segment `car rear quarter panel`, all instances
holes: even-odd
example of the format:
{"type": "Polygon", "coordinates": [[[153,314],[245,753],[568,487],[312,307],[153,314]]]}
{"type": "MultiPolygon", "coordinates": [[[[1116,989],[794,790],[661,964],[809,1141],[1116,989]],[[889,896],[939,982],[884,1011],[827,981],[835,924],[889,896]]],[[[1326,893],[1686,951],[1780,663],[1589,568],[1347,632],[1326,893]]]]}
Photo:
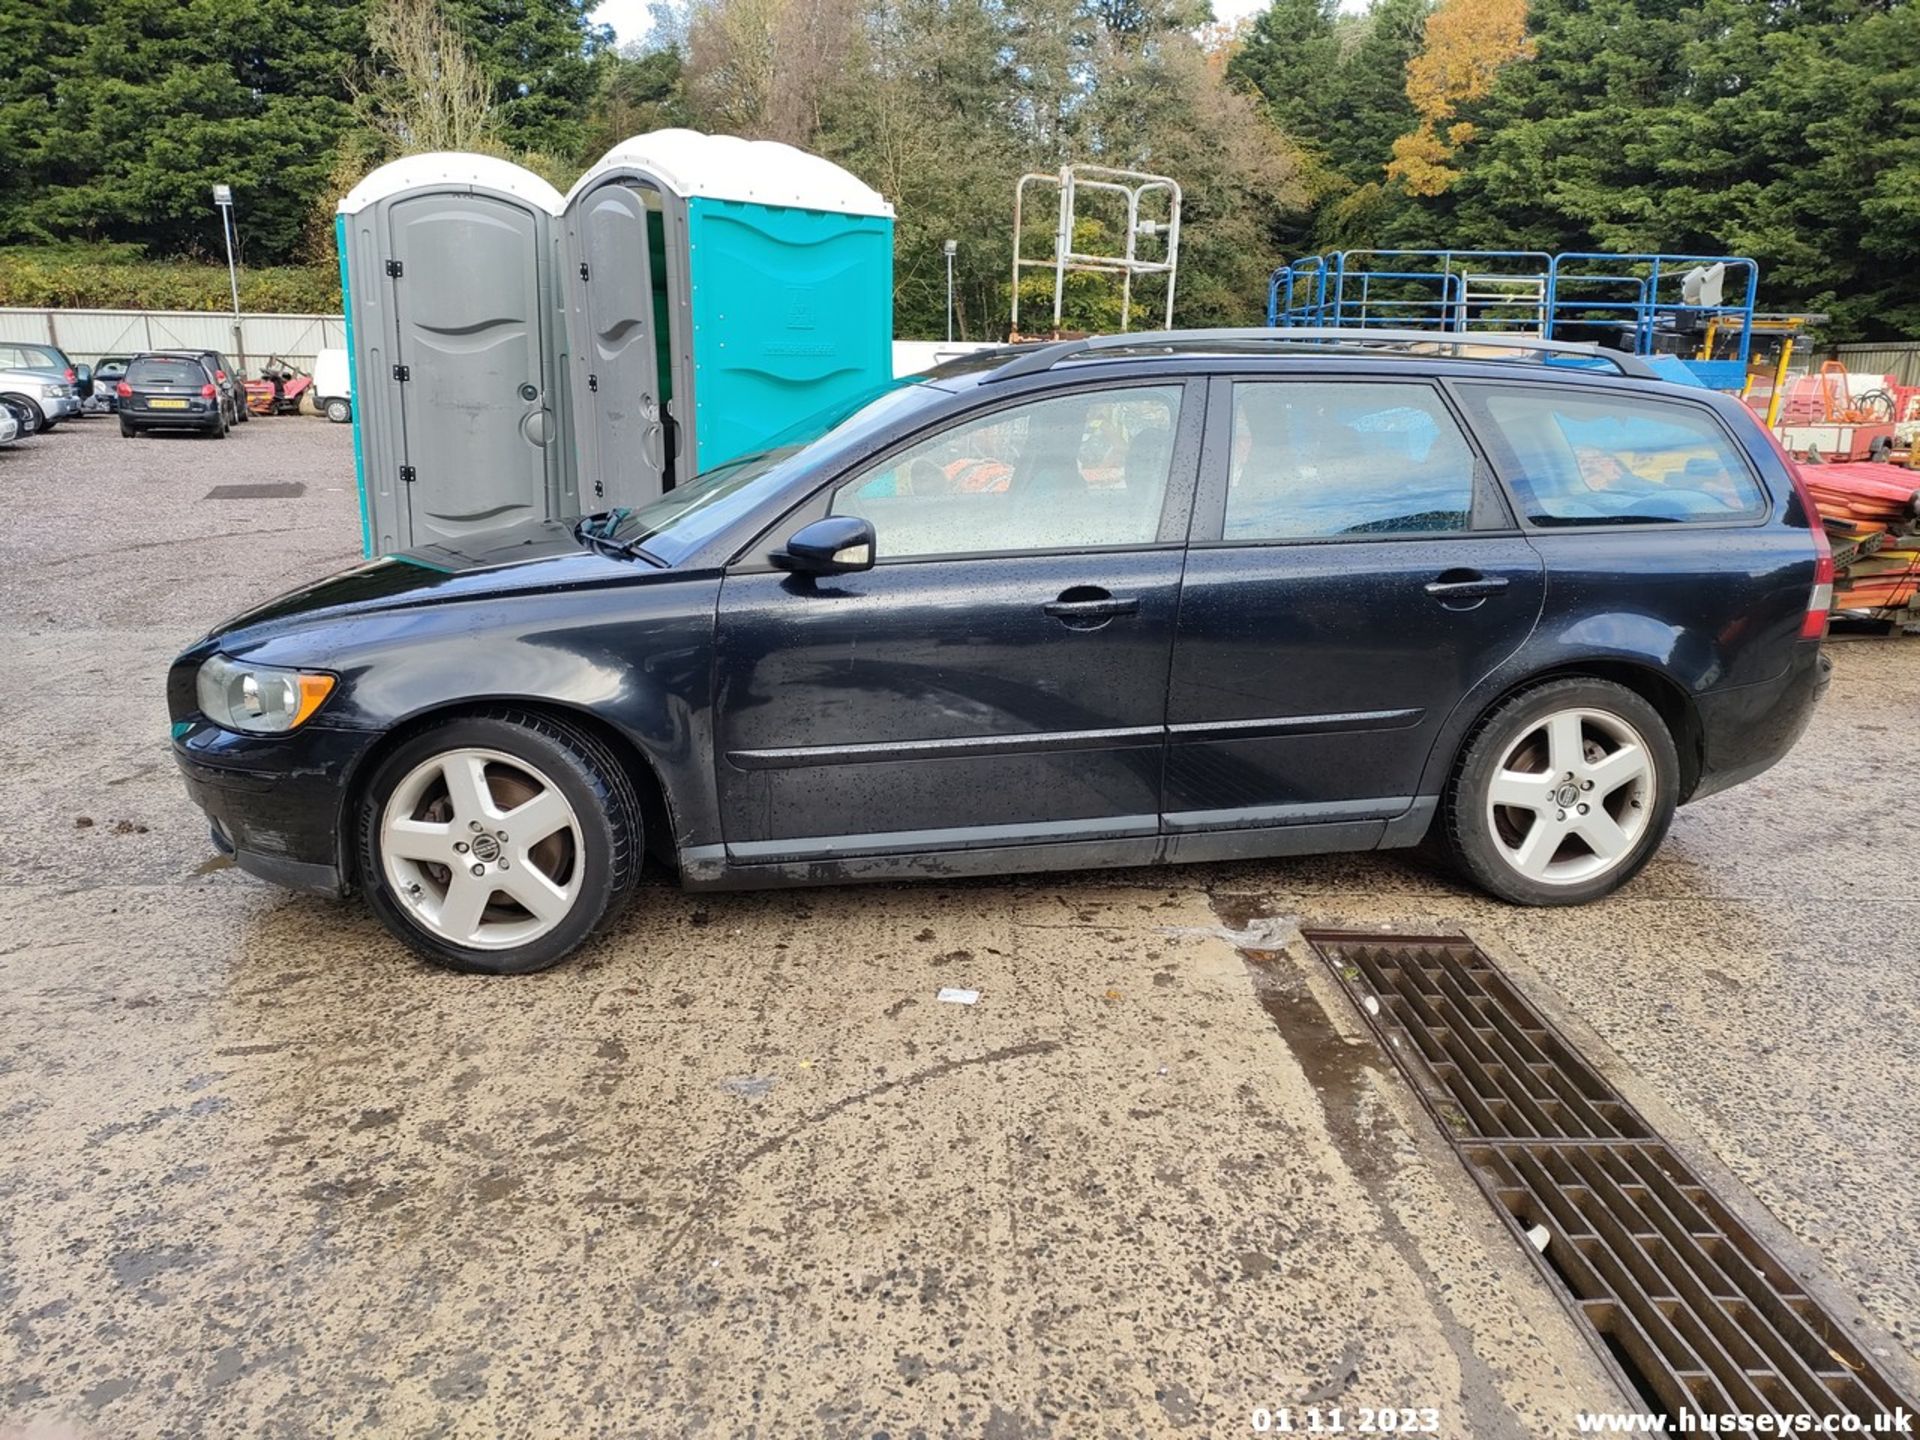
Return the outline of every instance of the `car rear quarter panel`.
{"type": "Polygon", "coordinates": [[[1755,524],[1723,526],[1670,525],[1529,532],[1546,565],[1545,596],[1539,623],[1527,645],[1461,699],[1430,755],[1420,793],[1438,794],[1471,727],[1499,699],[1536,676],[1598,664],[1631,667],[1676,686],[1692,700],[1752,686],[1762,691],[1786,685],[1805,648],[1798,638],[1813,580],[1815,548],[1788,474],[1751,417],[1730,401],[1692,395],[1685,399],[1712,406],[1731,430],[1770,494],[1769,514],[1755,524]]]}

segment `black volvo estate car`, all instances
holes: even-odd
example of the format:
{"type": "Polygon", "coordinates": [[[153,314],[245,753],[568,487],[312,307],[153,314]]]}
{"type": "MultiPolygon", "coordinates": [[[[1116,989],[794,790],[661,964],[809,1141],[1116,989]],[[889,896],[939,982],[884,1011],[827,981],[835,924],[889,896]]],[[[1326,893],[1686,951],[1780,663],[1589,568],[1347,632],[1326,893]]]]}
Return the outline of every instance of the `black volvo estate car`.
{"type": "Polygon", "coordinates": [[[977,355],[871,397],[778,447],[716,468],[649,505],[380,558],[241,614],[180,655],[168,681],[174,752],[218,846],[259,877],[332,894],[361,891],[394,934],[443,965],[502,974],[549,966],[620,912],[648,850],[694,887],[747,887],[1408,847],[1435,830],[1467,876],[1499,897],[1532,906],[1588,902],[1628,882],[1662,841],[1676,806],[1756,775],[1791,747],[1822,690],[1831,559],[1791,465],[1736,400],[1658,381],[1634,358],[1526,339],[1267,331],[1113,337],[977,355]]]}

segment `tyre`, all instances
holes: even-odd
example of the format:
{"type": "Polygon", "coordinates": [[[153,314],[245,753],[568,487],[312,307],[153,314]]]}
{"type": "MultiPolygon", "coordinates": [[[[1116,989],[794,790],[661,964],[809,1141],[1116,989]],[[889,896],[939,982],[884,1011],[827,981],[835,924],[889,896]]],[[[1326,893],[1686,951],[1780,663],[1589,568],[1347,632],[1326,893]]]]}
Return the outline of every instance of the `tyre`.
{"type": "Polygon", "coordinates": [[[120,417],[119,426],[120,433],[123,438],[133,438],[136,434],[136,429],[124,415],[120,417]]]}
{"type": "Polygon", "coordinates": [[[51,433],[57,426],[61,422],[53,420],[42,418],[38,428],[40,433],[51,433]]]}
{"type": "Polygon", "coordinates": [[[339,397],[331,397],[325,403],[325,416],[331,423],[348,423],[352,417],[351,405],[347,399],[339,397]]]}
{"type": "Polygon", "coordinates": [[[596,739],[550,717],[504,709],[446,720],[405,741],[381,762],[366,789],[358,815],[358,870],[370,908],[392,933],[424,957],[452,970],[495,975],[531,973],[554,965],[622,911],[638,874],[641,851],[640,811],[625,771],[596,739]]]}
{"type": "Polygon", "coordinates": [[[229,427],[223,413],[217,416],[210,428],[205,432],[210,439],[223,440],[227,437],[229,427]]]}
{"type": "Polygon", "coordinates": [[[1571,678],[1544,683],[1502,702],[1470,736],[1444,799],[1446,842],[1454,862],[1473,881],[1502,900],[1536,906],[1581,904],[1610,894],[1637,874],[1665,838],[1678,799],[1679,755],[1663,718],[1645,699],[1618,684],[1597,679],[1571,678]]]}
{"type": "Polygon", "coordinates": [[[32,428],[37,433],[48,429],[44,412],[32,399],[24,396],[10,394],[5,397],[8,401],[24,410],[33,422],[32,428]]]}

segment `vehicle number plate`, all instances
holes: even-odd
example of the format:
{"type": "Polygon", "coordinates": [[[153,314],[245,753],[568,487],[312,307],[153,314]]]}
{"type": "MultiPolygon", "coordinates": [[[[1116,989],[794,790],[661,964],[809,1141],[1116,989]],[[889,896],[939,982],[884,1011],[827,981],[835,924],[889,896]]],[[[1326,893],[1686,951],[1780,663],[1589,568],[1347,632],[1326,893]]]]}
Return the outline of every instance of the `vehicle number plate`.
{"type": "Polygon", "coordinates": [[[186,409],[187,402],[182,399],[155,398],[148,401],[150,408],[186,409]]]}

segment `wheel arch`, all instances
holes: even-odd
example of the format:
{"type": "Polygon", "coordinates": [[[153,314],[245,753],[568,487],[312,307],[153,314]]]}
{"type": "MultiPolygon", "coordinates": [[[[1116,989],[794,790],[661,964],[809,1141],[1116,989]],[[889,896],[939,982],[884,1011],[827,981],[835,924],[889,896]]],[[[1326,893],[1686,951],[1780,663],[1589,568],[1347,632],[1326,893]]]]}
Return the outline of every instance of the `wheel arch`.
{"type": "Polygon", "coordinates": [[[351,840],[366,788],[386,756],[424,730],[446,721],[509,707],[558,721],[595,738],[621,766],[639,803],[644,851],[664,863],[677,868],[679,856],[673,805],[652,758],[628,733],[590,710],[550,699],[503,696],[454,700],[413,714],[387,731],[363,755],[346,777],[336,829],[340,874],[349,889],[358,883],[356,848],[351,840]]]}
{"type": "Polygon", "coordinates": [[[1421,794],[1439,793],[1458,770],[1475,735],[1498,708],[1521,693],[1558,679],[1589,678],[1614,682],[1645,699],[1665,720],[1679,757],[1681,770],[1678,803],[1684,804],[1696,790],[1704,765],[1704,730],[1695,700],[1683,686],[1650,664],[1612,655],[1563,660],[1510,681],[1491,693],[1459,708],[1468,715],[1467,723],[1450,726],[1451,743],[1436,746],[1421,787],[1421,794]]]}

